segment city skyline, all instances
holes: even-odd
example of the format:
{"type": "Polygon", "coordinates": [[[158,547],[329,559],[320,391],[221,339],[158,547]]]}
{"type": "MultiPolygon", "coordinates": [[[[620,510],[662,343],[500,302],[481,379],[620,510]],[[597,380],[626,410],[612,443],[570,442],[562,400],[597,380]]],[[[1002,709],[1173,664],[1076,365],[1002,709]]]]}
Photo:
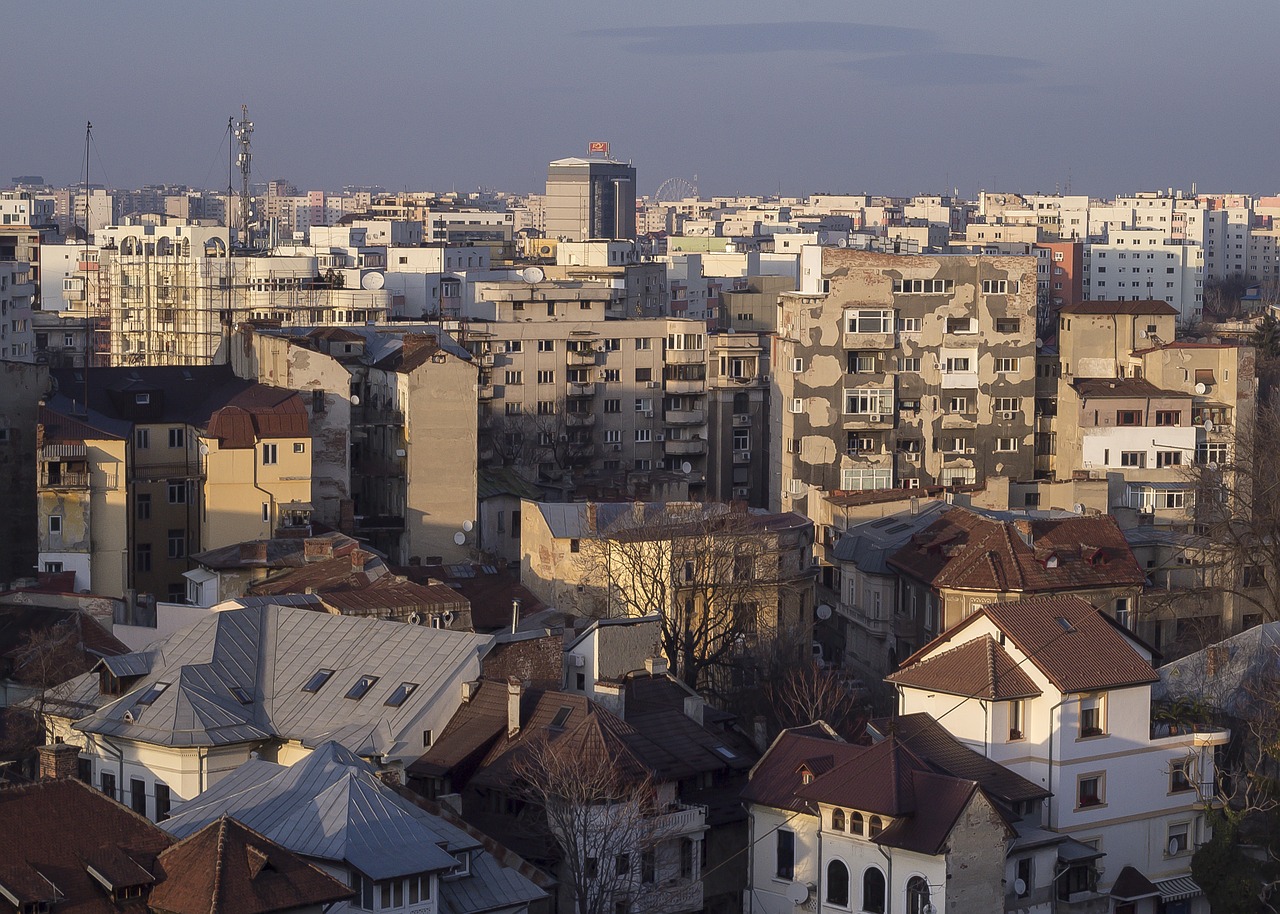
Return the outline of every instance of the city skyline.
{"type": "Polygon", "coordinates": [[[30,73],[23,129],[0,138],[5,177],[38,173],[57,185],[82,179],[84,122],[95,123],[91,178],[118,187],[171,182],[218,189],[227,179],[226,119],[246,103],[254,123],[254,179],[286,178],[300,187],[335,189],[345,184],[468,190],[484,185],[519,192],[540,191],[547,160],[585,153],[589,140],[608,140],[616,156],[638,165],[640,194],[652,194],[666,177],[698,178],[702,194],[835,192],[912,193],[994,190],[1107,194],[1131,190],[1275,191],[1257,148],[1274,142],[1277,129],[1256,116],[1255,67],[1278,11],[1262,4],[1073,4],[1072,14],[991,1],[967,10],[908,4],[888,9],[813,2],[799,21],[779,22],[778,8],[759,3],[653,4],[630,8],[564,3],[553,10],[503,5],[430,8],[394,2],[371,8],[318,2],[299,17],[292,8],[223,4],[212,8],[59,6],[19,8],[8,17],[13,33],[33,36],[9,54],[16,72],[30,73]]]}

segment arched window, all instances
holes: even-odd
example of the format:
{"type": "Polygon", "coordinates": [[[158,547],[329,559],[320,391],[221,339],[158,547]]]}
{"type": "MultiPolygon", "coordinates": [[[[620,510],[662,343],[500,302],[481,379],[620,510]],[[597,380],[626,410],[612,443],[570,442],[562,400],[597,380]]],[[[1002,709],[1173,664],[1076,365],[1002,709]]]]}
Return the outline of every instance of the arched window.
{"type": "Polygon", "coordinates": [[[869,837],[874,837],[880,834],[883,828],[881,819],[877,816],[872,816],[869,821],[869,837]]]}
{"type": "Polygon", "coordinates": [[[862,906],[862,911],[872,914],[884,914],[886,907],[886,884],[884,874],[878,869],[871,867],[864,871],[863,879],[862,906]]]}
{"type": "Polygon", "coordinates": [[[908,914],[924,914],[930,900],[930,892],[928,882],[921,876],[913,876],[907,882],[907,908],[908,914]]]}
{"type": "Polygon", "coordinates": [[[853,834],[862,835],[864,832],[864,818],[860,812],[856,811],[851,814],[849,831],[853,834]]]}
{"type": "Polygon", "coordinates": [[[848,906],[850,893],[850,879],[849,872],[845,864],[839,860],[833,860],[828,864],[826,878],[826,902],[833,905],[848,906]]]}
{"type": "Polygon", "coordinates": [[[845,831],[845,814],[843,810],[835,809],[831,815],[831,829],[834,831],[845,831]]]}

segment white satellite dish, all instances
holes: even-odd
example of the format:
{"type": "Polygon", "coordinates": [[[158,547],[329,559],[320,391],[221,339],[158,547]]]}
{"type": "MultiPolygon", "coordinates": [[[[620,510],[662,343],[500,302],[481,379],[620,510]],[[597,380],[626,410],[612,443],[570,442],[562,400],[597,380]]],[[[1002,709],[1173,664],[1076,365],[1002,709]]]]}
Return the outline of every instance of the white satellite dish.
{"type": "Polygon", "coordinates": [[[815,614],[818,619],[824,621],[830,619],[832,613],[832,609],[828,604],[822,603],[817,606],[815,610],[815,614]]]}
{"type": "Polygon", "coordinates": [[[524,282],[531,284],[535,284],[541,282],[545,278],[545,274],[543,270],[536,266],[531,266],[521,271],[521,277],[524,282]]]}
{"type": "Polygon", "coordinates": [[[795,905],[800,905],[805,904],[808,900],[811,889],[807,883],[799,882],[793,882],[786,888],[786,894],[789,900],[795,905]]]}
{"type": "Polygon", "coordinates": [[[1203,382],[1197,382],[1194,386],[1194,392],[1198,395],[1203,395],[1207,393],[1209,387],[1203,382]]]}
{"type": "Polygon", "coordinates": [[[132,710],[126,710],[123,715],[124,722],[132,724],[135,720],[135,716],[132,710]]]}
{"type": "Polygon", "coordinates": [[[471,520],[466,520],[461,524],[463,532],[471,532],[475,526],[471,520]]]}
{"type": "Polygon", "coordinates": [[[1203,423],[1203,427],[1206,432],[1211,433],[1215,432],[1215,425],[1211,419],[1205,419],[1203,423]]]}
{"type": "Polygon", "coordinates": [[[408,616],[406,621],[410,624],[418,625],[422,624],[422,617],[420,613],[416,612],[411,612],[408,616]]]}
{"type": "Polygon", "coordinates": [[[360,396],[352,394],[350,398],[350,403],[354,406],[359,406],[361,402],[360,396]]]}
{"type": "Polygon", "coordinates": [[[209,448],[207,444],[201,443],[198,449],[201,456],[207,456],[209,453],[209,448]]]}
{"type": "Polygon", "coordinates": [[[1181,850],[1179,842],[1177,838],[1173,838],[1169,841],[1167,850],[1170,857],[1175,856],[1181,850]]]}
{"type": "Polygon", "coordinates": [[[923,914],[936,914],[937,910],[936,905],[931,902],[924,904],[923,910],[923,914]]]}
{"type": "Polygon", "coordinates": [[[686,474],[690,473],[692,469],[691,463],[687,461],[681,463],[681,471],[686,474]]]}
{"type": "Polygon", "coordinates": [[[361,282],[362,289],[372,291],[384,289],[385,281],[384,274],[377,272],[370,272],[363,275],[361,282]]]}
{"type": "Polygon", "coordinates": [[[1075,514],[1082,515],[1085,513],[1085,505],[1082,503],[1075,503],[1073,506],[1073,510],[1075,514]]]}
{"type": "Polygon", "coordinates": [[[1014,890],[1016,895],[1021,896],[1026,893],[1026,884],[1024,880],[1019,878],[1015,879],[1014,890]]]}
{"type": "Polygon", "coordinates": [[[1036,338],[1035,343],[1035,347],[1038,349],[1043,348],[1044,344],[1043,340],[1039,338],[1036,338]]]}
{"type": "Polygon", "coordinates": [[[466,540],[466,534],[460,531],[454,534],[453,539],[456,545],[460,546],[464,544],[466,540]]]}

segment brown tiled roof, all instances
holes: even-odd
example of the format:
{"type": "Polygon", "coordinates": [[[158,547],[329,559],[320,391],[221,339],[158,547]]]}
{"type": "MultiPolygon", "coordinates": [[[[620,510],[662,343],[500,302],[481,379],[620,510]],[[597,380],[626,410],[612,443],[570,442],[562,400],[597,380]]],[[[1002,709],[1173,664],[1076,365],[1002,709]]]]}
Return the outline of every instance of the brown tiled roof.
{"type": "Polygon", "coordinates": [[[749,783],[742,792],[743,800],[782,809],[807,812],[810,806],[796,795],[803,785],[801,767],[807,765],[811,771],[815,764],[822,765],[821,759],[827,758],[845,761],[856,757],[866,751],[866,747],[846,743],[831,731],[814,725],[797,730],[784,730],[752,770],[749,783]]]}
{"type": "Polygon", "coordinates": [[[260,385],[255,385],[232,397],[228,403],[210,416],[207,429],[207,436],[218,439],[222,448],[252,448],[258,439],[285,438],[304,438],[310,436],[308,418],[300,396],[294,391],[260,385]]]}
{"type": "Polygon", "coordinates": [[[1117,314],[1140,315],[1178,315],[1177,309],[1167,302],[1158,300],[1126,301],[1113,301],[1091,300],[1063,305],[1058,311],[1063,315],[1081,314],[1094,315],[1117,314]]]}
{"type": "Polygon", "coordinates": [[[123,436],[97,428],[76,417],[70,416],[46,406],[40,406],[38,419],[44,443],[75,443],[87,440],[120,440],[123,436]]]}
{"type": "Polygon", "coordinates": [[[1078,379],[1071,384],[1081,399],[1125,398],[1178,398],[1191,399],[1189,393],[1159,388],[1148,380],[1143,378],[1092,378],[1088,379],[1078,379]]]}
{"type": "Polygon", "coordinates": [[[340,901],[353,895],[350,888],[259,833],[224,815],[160,854],[159,862],[166,879],[150,893],[149,907],[163,914],[267,914],[340,901]]]}
{"type": "Polygon", "coordinates": [[[913,815],[917,809],[913,772],[927,770],[925,764],[895,735],[885,739],[823,773],[814,772],[815,778],[810,784],[800,786],[795,794],[801,798],[893,817],[913,815]]]}
{"type": "Polygon", "coordinates": [[[1003,522],[963,510],[951,510],[917,535],[890,558],[890,565],[936,588],[1032,593],[1114,586],[1141,586],[1146,579],[1115,520],[1107,515],[1003,522]],[[1029,535],[1031,545],[1022,536],[1029,535]]]}
{"type": "Polygon", "coordinates": [[[0,827],[6,852],[0,854],[0,884],[26,902],[54,901],[52,883],[59,895],[55,909],[66,914],[143,914],[147,907],[143,898],[115,902],[89,871],[87,861],[95,861],[106,867],[113,865],[100,859],[105,848],[126,861],[139,885],[150,883],[158,871],[155,859],[173,840],[153,823],[77,780],[47,781],[27,787],[0,790],[0,827]]]}
{"type": "MultiPolygon", "coordinates": [[[[977,783],[917,769],[910,774],[920,813],[894,819],[873,841],[878,844],[933,856],[943,853],[948,839],[956,823],[966,808],[980,792],[977,783]]],[[[1013,832],[1005,822],[1006,837],[1013,832]]]]}
{"type": "Polygon", "coordinates": [[[494,566],[465,565],[398,566],[393,568],[395,573],[418,583],[427,583],[433,580],[443,581],[464,596],[470,603],[473,628],[478,632],[508,629],[511,624],[512,603],[514,599],[521,599],[520,618],[525,618],[543,610],[547,607],[537,596],[522,585],[517,576],[497,570],[494,566]],[[454,574],[454,569],[465,570],[465,575],[454,574]]]}
{"type": "Polygon", "coordinates": [[[886,677],[891,682],[944,693],[998,701],[1037,696],[1041,693],[1029,676],[991,635],[983,635],[941,653],[936,654],[886,677]]]}
{"type": "Polygon", "coordinates": [[[1151,663],[1142,656],[1135,645],[1147,646],[1122,628],[1110,617],[1081,598],[1069,595],[1050,595],[988,604],[907,658],[897,676],[909,673],[910,669],[949,642],[961,640],[967,628],[980,618],[989,618],[1007,637],[1062,693],[1093,691],[1152,683],[1158,680],[1151,663]]]}
{"type": "Polygon", "coordinates": [[[423,585],[397,579],[390,574],[365,587],[336,589],[322,593],[324,602],[344,615],[389,615],[394,618],[400,618],[414,611],[433,613],[466,611],[469,607],[468,601],[460,593],[444,584],[423,585]]]}

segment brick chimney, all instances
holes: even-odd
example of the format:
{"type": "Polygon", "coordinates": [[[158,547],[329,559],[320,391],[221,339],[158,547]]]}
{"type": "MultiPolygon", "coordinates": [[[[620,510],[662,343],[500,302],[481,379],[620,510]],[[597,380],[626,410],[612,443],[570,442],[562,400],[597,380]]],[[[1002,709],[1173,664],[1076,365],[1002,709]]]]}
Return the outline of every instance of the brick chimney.
{"type": "Polygon", "coordinates": [[[391,767],[379,770],[377,774],[380,780],[389,787],[396,788],[401,787],[403,783],[401,770],[399,768],[391,767]]]}
{"type": "Polygon", "coordinates": [[[513,678],[508,680],[508,697],[507,706],[508,728],[508,739],[515,736],[521,731],[521,701],[523,690],[523,684],[518,680],[513,678]]]}
{"type": "Polygon", "coordinates": [[[332,539],[312,537],[304,540],[304,561],[309,563],[333,558],[333,544],[332,539]]]}
{"type": "Polygon", "coordinates": [[[252,541],[250,542],[242,542],[239,546],[239,558],[242,563],[247,562],[265,562],[267,559],[267,549],[268,545],[266,541],[252,541]]]}
{"type": "Polygon", "coordinates": [[[597,505],[593,502],[588,502],[586,506],[586,522],[587,530],[590,534],[594,535],[598,533],[598,512],[597,505]]]}
{"type": "Polygon", "coordinates": [[[51,745],[38,746],[38,759],[39,763],[38,774],[40,780],[63,780],[76,777],[78,769],[79,747],[65,743],[58,743],[51,745]]]}

